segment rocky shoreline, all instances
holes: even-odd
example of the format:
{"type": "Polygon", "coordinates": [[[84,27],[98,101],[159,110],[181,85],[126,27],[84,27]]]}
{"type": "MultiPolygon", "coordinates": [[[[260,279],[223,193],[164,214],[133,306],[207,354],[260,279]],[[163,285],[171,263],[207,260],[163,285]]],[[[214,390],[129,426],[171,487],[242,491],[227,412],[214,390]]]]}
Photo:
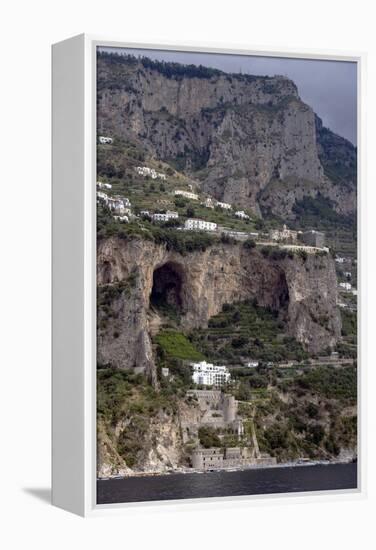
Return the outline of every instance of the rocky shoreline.
{"type": "Polygon", "coordinates": [[[238,472],[250,470],[278,469],[283,468],[291,468],[313,466],[325,466],[356,463],[358,458],[342,460],[344,459],[335,460],[309,461],[300,461],[300,460],[288,462],[272,464],[268,465],[264,464],[251,464],[248,466],[243,466],[227,468],[215,469],[206,471],[190,468],[181,468],[164,472],[135,472],[123,474],[112,475],[104,477],[98,477],[96,481],[101,481],[119,479],[123,479],[139,477],[148,477],[165,476],[181,474],[181,475],[190,474],[209,474],[215,472],[238,472]]]}

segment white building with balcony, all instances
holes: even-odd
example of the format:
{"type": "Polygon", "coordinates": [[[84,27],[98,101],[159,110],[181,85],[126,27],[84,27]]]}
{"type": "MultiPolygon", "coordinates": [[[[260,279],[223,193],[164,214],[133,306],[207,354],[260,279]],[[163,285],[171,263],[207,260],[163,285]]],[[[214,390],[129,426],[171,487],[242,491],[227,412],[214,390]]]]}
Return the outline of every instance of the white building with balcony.
{"type": "Polygon", "coordinates": [[[178,213],[174,211],[167,211],[164,213],[155,213],[151,216],[154,221],[160,221],[164,222],[168,221],[172,219],[178,219],[179,217],[178,213]]]}
{"type": "Polygon", "coordinates": [[[219,387],[229,382],[231,378],[230,372],[226,366],[217,366],[212,364],[205,361],[203,361],[196,363],[190,363],[193,370],[192,379],[194,383],[200,385],[215,386],[219,387]]]}
{"type": "Polygon", "coordinates": [[[175,196],[180,196],[193,200],[198,200],[198,195],[190,191],[179,190],[175,190],[174,193],[175,196]]]}
{"type": "Polygon", "coordinates": [[[190,218],[185,221],[184,229],[186,230],[193,231],[216,231],[217,229],[217,225],[216,223],[198,219],[190,218]]]}

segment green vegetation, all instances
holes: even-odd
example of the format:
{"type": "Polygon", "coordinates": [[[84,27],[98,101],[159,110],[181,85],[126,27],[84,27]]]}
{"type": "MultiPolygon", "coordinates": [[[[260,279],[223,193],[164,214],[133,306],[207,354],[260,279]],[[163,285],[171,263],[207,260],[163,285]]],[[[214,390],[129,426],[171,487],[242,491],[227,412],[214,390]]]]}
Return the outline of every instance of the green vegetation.
{"type": "Polygon", "coordinates": [[[247,301],[233,304],[225,304],[221,313],[211,318],[207,329],[196,330],[192,332],[192,342],[205,356],[214,361],[225,360],[235,363],[240,362],[241,357],[249,357],[264,361],[281,361],[295,359],[300,361],[306,359],[308,356],[299,343],[293,338],[286,335],[284,322],[278,313],[266,308],[259,307],[255,301],[247,301]]]}
{"type": "Polygon", "coordinates": [[[322,459],[333,458],[339,454],[341,447],[350,448],[356,446],[357,418],[351,410],[355,403],[354,398],[356,394],[356,380],[341,369],[328,368],[328,373],[323,375],[321,368],[308,368],[303,374],[297,370],[281,386],[280,373],[278,372],[276,381],[278,393],[274,389],[269,389],[263,399],[257,402],[254,419],[256,431],[261,451],[269,453],[280,461],[293,460],[300,457],[304,457],[312,459],[322,459]],[[288,403],[280,398],[281,387],[284,386],[283,393],[288,396],[288,403]],[[327,375],[330,371],[335,373],[332,377],[327,375]]]}
{"type": "Polygon", "coordinates": [[[160,346],[167,356],[178,359],[185,360],[199,361],[204,359],[204,355],[195,348],[194,346],[183,333],[172,330],[164,330],[158,334],[155,338],[156,343],[160,346]]]}
{"type": "Polygon", "coordinates": [[[347,229],[353,229],[356,220],[352,217],[340,215],[334,210],[332,201],[328,198],[318,194],[316,198],[308,196],[304,196],[302,200],[296,202],[293,207],[293,211],[296,217],[300,228],[306,228],[317,227],[318,220],[319,221],[321,229],[326,230],[340,227],[347,229]]]}
{"type": "Polygon", "coordinates": [[[126,426],[120,430],[116,445],[117,450],[124,459],[129,467],[134,466],[147,445],[146,440],[150,433],[150,421],[158,414],[162,413],[169,416],[175,416],[177,409],[177,400],[175,394],[163,388],[159,392],[151,386],[143,375],[135,374],[131,371],[109,368],[99,368],[97,372],[97,413],[98,421],[105,425],[106,432],[114,438],[114,429],[121,420],[126,426]]]}
{"type": "Polygon", "coordinates": [[[200,443],[204,448],[217,447],[221,447],[221,441],[216,432],[213,428],[207,427],[200,427],[198,431],[198,435],[200,443]]]}
{"type": "Polygon", "coordinates": [[[347,337],[354,337],[356,340],[357,334],[357,315],[355,311],[352,311],[341,308],[342,330],[342,336],[347,337]]]}
{"type": "Polygon", "coordinates": [[[334,368],[331,366],[323,366],[310,370],[297,379],[295,383],[298,388],[323,397],[336,399],[343,403],[355,404],[357,396],[357,368],[350,366],[351,367],[334,368]]]}
{"type": "Polygon", "coordinates": [[[325,174],[330,178],[333,183],[352,189],[356,188],[357,178],[357,149],[347,140],[335,134],[329,129],[322,126],[322,121],[316,115],[316,133],[319,146],[319,157],[324,169],[325,174]]]}

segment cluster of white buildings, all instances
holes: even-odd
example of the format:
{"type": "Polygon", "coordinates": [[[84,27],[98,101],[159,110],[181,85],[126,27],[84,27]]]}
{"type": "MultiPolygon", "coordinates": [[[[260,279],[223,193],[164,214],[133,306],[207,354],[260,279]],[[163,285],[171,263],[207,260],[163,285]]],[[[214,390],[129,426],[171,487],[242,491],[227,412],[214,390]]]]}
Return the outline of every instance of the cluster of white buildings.
{"type": "Polygon", "coordinates": [[[232,205],[228,203],[217,201],[210,197],[207,197],[203,203],[200,203],[204,206],[208,208],[214,209],[215,207],[219,207],[226,210],[232,210],[232,205]]]}
{"type": "Polygon", "coordinates": [[[104,144],[112,144],[113,142],[113,138],[105,136],[99,136],[99,143],[104,144]]]}
{"type": "Polygon", "coordinates": [[[284,224],[282,229],[272,229],[269,233],[269,238],[273,241],[286,241],[295,242],[297,241],[298,233],[297,231],[291,230],[287,228],[286,224],[284,224]]]}
{"type": "Polygon", "coordinates": [[[217,229],[217,225],[216,223],[198,219],[192,218],[190,218],[186,220],[184,225],[184,229],[190,231],[216,231],[217,229]]]}
{"type": "Polygon", "coordinates": [[[128,222],[129,220],[128,218],[131,214],[131,204],[128,198],[122,197],[111,197],[102,191],[97,191],[97,198],[103,201],[108,207],[111,211],[115,213],[114,218],[124,222],[128,222]]]}
{"type": "Polygon", "coordinates": [[[175,211],[169,211],[169,210],[164,213],[155,213],[151,215],[146,211],[141,212],[141,214],[150,216],[154,221],[159,221],[164,222],[168,221],[172,219],[178,219],[179,217],[178,213],[175,211]]]}
{"type": "Polygon", "coordinates": [[[193,200],[198,200],[198,198],[199,198],[197,194],[190,191],[179,190],[175,190],[174,193],[175,196],[180,196],[193,200]]]}
{"type": "Polygon", "coordinates": [[[155,169],[144,166],[144,167],[140,166],[136,166],[135,170],[139,176],[140,175],[144,177],[150,177],[153,179],[157,179],[166,180],[166,175],[162,173],[157,172],[155,169]]]}
{"type": "Polygon", "coordinates": [[[231,378],[230,372],[226,366],[217,366],[212,364],[205,361],[203,361],[196,363],[190,363],[193,370],[192,379],[194,383],[200,385],[215,386],[219,387],[229,382],[231,378]]]}

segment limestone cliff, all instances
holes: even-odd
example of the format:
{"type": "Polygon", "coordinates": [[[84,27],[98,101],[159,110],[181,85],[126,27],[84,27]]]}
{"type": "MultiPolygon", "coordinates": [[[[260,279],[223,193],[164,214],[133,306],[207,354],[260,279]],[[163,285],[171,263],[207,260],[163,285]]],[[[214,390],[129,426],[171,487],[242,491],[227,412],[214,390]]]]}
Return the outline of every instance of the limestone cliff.
{"type": "Polygon", "coordinates": [[[216,197],[260,214],[262,208],[275,214],[290,216],[295,202],[306,195],[314,197],[319,193],[330,199],[338,212],[348,214],[356,210],[356,150],[350,143],[324,128],[310,107],[301,101],[295,84],[284,76],[260,77],[225,73],[211,69],[186,67],[176,64],[162,64],[130,57],[101,54],[98,59],[98,131],[131,140],[150,155],[168,162],[196,180],[203,190],[216,197]],[[282,184],[282,189],[275,186],[275,182],[282,184]],[[347,171],[341,170],[345,162],[347,171]],[[281,189],[284,196],[281,202],[281,189]],[[337,177],[340,168],[341,177],[337,177]]]}
{"type": "Polygon", "coordinates": [[[336,305],[336,277],[334,263],[329,254],[309,255],[304,259],[298,255],[273,260],[273,255],[266,257],[257,249],[249,249],[240,244],[216,244],[204,250],[183,255],[153,242],[136,238],[129,240],[110,238],[99,243],[97,259],[99,291],[111,297],[106,302],[99,300],[98,323],[98,360],[100,364],[109,364],[121,368],[130,368],[147,372],[155,380],[155,369],[150,334],[155,328],[153,318],[149,311],[152,292],[163,291],[179,310],[183,329],[207,326],[208,319],[219,312],[224,304],[257,297],[258,304],[281,312],[285,317],[288,333],[302,343],[308,351],[315,353],[335,344],[340,336],[340,318],[336,305]]]}

